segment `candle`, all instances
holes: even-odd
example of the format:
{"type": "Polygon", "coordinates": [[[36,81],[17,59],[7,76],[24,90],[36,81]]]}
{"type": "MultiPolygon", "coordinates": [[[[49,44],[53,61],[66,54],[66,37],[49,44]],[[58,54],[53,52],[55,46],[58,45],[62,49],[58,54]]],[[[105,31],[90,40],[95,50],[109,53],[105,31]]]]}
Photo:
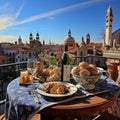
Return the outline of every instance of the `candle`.
{"type": "Polygon", "coordinates": [[[20,83],[26,83],[30,81],[30,77],[28,71],[26,70],[22,71],[20,73],[20,83]]]}

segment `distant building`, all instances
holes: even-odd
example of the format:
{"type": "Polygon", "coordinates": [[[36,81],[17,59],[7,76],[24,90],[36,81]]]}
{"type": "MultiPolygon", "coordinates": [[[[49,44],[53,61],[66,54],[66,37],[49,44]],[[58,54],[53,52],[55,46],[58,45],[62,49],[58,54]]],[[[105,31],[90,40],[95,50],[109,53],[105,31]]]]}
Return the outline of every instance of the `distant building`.
{"type": "Polygon", "coordinates": [[[5,64],[9,63],[9,57],[5,55],[0,55],[0,66],[1,64],[5,64]]]}
{"type": "Polygon", "coordinates": [[[77,57],[82,56],[97,56],[95,55],[100,56],[102,56],[102,50],[101,52],[102,43],[95,43],[91,42],[90,38],[90,34],[88,33],[86,36],[86,41],[85,41],[83,36],[82,39],[79,45],[79,47],[77,47],[77,57]]]}
{"type": "Polygon", "coordinates": [[[67,37],[64,39],[64,45],[70,46],[74,46],[75,44],[75,40],[71,35],[71,30],[69,29],[67,37]]]}
{"type": "Polygon", "coordinates": [[[4,54],[8,56],[9,58],[9,63],[20,62],[27,61],[29,57],[30,58],[35,58],[36,56],[35,52],[32,48],[25,46],[19,46],[21,47],[17,46],[12,47],[7,49],[4,49],[4,54]]]}
{"type": "Polygon", "coordinates": [[[116,30],[117,31],[112,32],[112,27],[113,17],[113,13],[112,8],[113,7],[109,6],[107,11],[106,18],[106,24],[105,37],[103,45],[103,56],[105,57],[120,58],[120,29],[116,30]]]}
{"type": "Polygon", "coordinates": [[[37,32],[35,40],[33,37],[32,33],[30,33],[29,38],[30,47],[35,48],[39,48],[43,45],[41,45],[39,33],[37,32]]]}
{"type": "MultiPolygon", "coordinates": [[[[86,36],[86,41],[85,41],[83,36],[82,39],[78,47],[77,48],[77,53],[76,57],[78,57],[77,61],[79,64],[80,60],[81,62],[83,58],[84,59],[85,56],[102,56],[102,52],[101,47],[102,49],[102,43],[95,43],[91,42],[90,38],[90,34],[88,33],[86,36]]],[[[97,60],[93,59],[95,60],[94,61],[99,61],[97,60]]],[[[92,61],[94,60],[90,60],[92,61]]]]}
{"type": "Polygon", "coordinates": [[[12,46],[14,46],[14,44],[9,42],[3,42],[1,43],[0,44],[0,48],[4,49],[9,48],[12,46]]]}

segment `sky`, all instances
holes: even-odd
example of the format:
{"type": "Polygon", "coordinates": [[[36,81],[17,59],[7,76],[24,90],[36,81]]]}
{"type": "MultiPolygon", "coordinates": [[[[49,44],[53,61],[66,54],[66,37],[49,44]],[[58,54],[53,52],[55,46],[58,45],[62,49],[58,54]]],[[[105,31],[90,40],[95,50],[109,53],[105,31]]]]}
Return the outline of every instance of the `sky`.
{"type": "Polygon", "coordinates": [[[13,43],[18,40],[19,36],[21,36],[22,40],[24,43],[29,42],[29,34],[32,33],[35,40],[36,34],[38,32],[40,36],[40,40],[42,43],[45,39],[45,43],[49,43],[49,41],[53,42],[56,44],[63,44],[64,40],[67,36],[69,27],[71,31],[71,35],[79,45],[83,36],[85,40],[87,34],[89,33],[91,38],[91,42],[103,42],[103,39],[101,33],[105,32],[105,19],[107,10],[109,6],[111,6],[113,10],[113,26],[112,31],[115,31],[120,28],[120,0],[0,0],[0,42],[11,42],[13,43]]]}

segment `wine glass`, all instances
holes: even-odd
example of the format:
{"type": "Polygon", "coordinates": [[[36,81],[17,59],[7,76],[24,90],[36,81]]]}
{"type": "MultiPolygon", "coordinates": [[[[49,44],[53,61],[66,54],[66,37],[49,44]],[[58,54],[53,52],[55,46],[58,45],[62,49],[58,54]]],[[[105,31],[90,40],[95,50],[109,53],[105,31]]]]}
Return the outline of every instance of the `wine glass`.
{"type": "Polygon", "coordinates": [[[33,59],[28,59],[27,64],[27,69],[30,75],[33,75],[34,72],[36,67],[35,66],[36,59],[32,58],[33,59]]]}
{"type": "Polygon", "coordinates": [[[32,91],[31,91],[33,95],[35,88],[35,86],[33,82],[33,74],[34,74],[36,70],[36,66],[35,65],[36,59],[32,58],[33,59],[28,59],[27,64],[27,69],[30,75],[30,77],[32,88],[31,87],[32,91]]]}

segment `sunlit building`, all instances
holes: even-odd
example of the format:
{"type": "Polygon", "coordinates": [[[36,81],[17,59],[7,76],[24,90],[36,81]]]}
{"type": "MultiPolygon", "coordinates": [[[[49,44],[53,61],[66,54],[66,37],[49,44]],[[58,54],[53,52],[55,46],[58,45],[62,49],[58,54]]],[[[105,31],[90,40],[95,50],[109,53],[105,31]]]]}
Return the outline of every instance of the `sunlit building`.
{"type": "Polygon", "coordinates": [[[67,37],[64,39],[64,45],[70,46],[74,46],[75,44],[75,40],[71,35],[71,30],[69,29],[67,37]]]}
{"type": "Polygon", "coordinates": [[[115,30],[117,31],[112,32],[112,28],[113,18],[113,11],[111,6],[109,6],[107,10],[106,19],[106,24],[105,37],[103,45],[103,50],[104,48],[103,52],[103,56],[107,57],[120,58],[120,29],[115,30]]]}

